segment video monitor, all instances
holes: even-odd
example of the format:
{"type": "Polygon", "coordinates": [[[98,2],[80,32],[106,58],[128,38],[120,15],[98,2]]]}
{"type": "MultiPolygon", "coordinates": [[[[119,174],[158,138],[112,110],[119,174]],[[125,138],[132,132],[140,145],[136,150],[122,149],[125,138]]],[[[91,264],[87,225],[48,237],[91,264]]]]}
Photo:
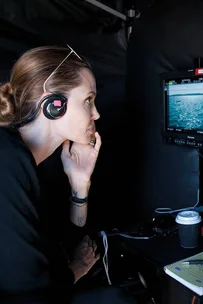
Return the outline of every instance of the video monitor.
{"type": "Polygon", "coordinates": [[[166,141],[171,144],[184,145],[196,148],[199,148],[203,147],[203,75],[196,76],[192,70],[184,73],[172,73],[162,74],[162,88],[163,110],[163,135],[166,141]]]}

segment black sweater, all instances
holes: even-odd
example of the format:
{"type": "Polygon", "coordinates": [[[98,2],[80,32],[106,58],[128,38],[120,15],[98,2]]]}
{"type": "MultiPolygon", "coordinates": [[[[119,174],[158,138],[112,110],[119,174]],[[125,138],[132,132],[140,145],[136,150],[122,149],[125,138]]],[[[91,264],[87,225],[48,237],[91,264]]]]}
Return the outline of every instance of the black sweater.
{"type": "MultiPolygon", "coordinates": [[[[32,293],[36,295],[43,290],[57,290],[72,286],[74,282],[74,275],[67,267],[67,261],[62,258],[63,253],[60,249],[60,245],[55,243],[50,245],[51,241],[44,234],[40,218],[40,193],[39,184],[36,171],[37,167],[33,156],[30,151],[24,143],[18,131],[1,127],[0,130],[0,288],[1,294],[15,294],[32,293]],[[57,262],[57,252],[61,252],[57,262]],[[52,253],[51,249],[55,248],[52,253]]],[[[27,299],[25,303],[31,303],[27,299]]]]}

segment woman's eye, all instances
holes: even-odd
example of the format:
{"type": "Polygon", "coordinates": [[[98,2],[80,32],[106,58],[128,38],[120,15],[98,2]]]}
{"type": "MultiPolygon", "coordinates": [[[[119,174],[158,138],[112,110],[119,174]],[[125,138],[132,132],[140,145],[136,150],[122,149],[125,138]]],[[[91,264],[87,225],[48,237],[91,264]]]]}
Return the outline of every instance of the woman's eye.
{"type": "Polygon", "coordinates": [[[91,98],[88,98],[86,101],[87,104],[90,105],[91,105],[91,98]]]}

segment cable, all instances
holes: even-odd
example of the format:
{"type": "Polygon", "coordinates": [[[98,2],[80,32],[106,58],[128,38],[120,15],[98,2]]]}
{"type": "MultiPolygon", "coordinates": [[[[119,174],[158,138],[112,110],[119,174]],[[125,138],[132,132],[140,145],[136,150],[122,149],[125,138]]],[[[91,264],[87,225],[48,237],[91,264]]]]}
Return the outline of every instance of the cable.
{"type": "Polygon", "coordinates": [[[109,275],[108,259],[108,242],[106,234],[104,231],[101,231],[100,234],[102,236],[103,240],[104,250],[105,250],[104,252],[103,261],[104,267],[106,274],[109,286],[110,285],[112,285],[109,275]]]}
{"type": "Polygon", "coordinates": [[[123,233],[119,233],[117,234],[125,238],[134,239],[141,240],[144,239],[142,240],[146,239],[144,240],[148,239],[147,240],[152,238],[156,236],[155,235],[149,236],[131,236],[123,233]]]}
{"type": "Polygon", "coordinates": [[[151,239],[151,238],[155,237],[155,235],[145,236],[140,235],[134,236],[132,236],[139,233],[138,231],[130,232],[121,232],[116,228],[115,228],[111,231],[113,232],[106,233],[108,232],[105,232],[106,236],[110,237],[115,236],[120,236],[125,238],[141,240],[151,239]]]}
{"type": "Polygon", "coordinates": [[[194,210],[199,203],[199,190],[198,188],[197,195],[197,200],[196,204],[192,207],[190,207],[179,209],[172,210],[171,208],[156,208],[155,211],[156,213],[163,214],[170,214],[175,213],[181,211],[194,210]]]}

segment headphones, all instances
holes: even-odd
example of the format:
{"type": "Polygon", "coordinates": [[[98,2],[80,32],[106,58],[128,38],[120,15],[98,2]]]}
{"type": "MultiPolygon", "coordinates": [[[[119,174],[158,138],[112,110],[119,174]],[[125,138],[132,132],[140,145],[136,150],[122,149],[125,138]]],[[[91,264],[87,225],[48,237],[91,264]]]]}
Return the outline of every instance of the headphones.
{"type": "Polygon", "coordinates": [[[18,127],[22,126],[34,120],[38,114],[40,110],[42,103],[44,103],[43,108],[43,113],[46,118],[52,120],[58,119],[62,117],[66,112],[67,108],[67,98],[64,96],[60,94],[51,94],[44,97],[40,100],[38,105],[36,109],[32,115],[24,120],[19,124],[16,126],[18,127]]]}

